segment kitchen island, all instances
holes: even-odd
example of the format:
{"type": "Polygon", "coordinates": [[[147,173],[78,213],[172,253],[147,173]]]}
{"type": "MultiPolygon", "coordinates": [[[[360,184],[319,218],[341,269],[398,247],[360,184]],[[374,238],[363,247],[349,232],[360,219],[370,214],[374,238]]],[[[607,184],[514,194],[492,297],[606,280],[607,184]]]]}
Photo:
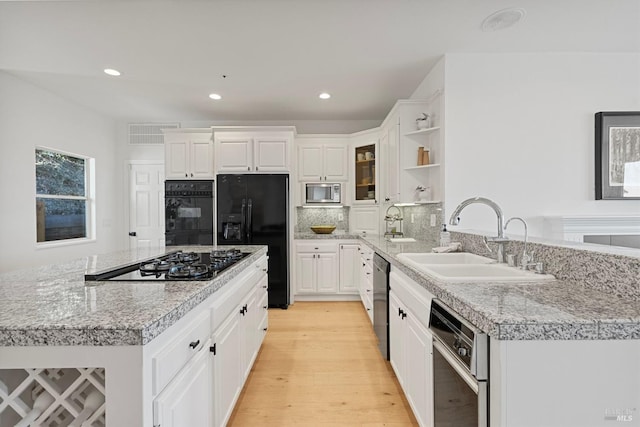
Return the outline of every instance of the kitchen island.
{"type": "Polygon", "coordinates": [[[263,246],[243,246],[242,250],[251,254],[212,279],[202,281],[130,282],[85,282],[84,274],[94,274],[151,259],[170,251],[210,251],[213,247],[173,247],[134,252],[128,251],[87,257],[62,264],[0,275],[0,416],[0,425],[11,425],[45,403],[36,420],[43,425],[65,425],[80,415],[83,408],[91,403],[97,407],[88,415],[89,425],[129,426],[156,425],[222,425],[230,414],[265,334],[267,323],[267,248],[263,246]]]}

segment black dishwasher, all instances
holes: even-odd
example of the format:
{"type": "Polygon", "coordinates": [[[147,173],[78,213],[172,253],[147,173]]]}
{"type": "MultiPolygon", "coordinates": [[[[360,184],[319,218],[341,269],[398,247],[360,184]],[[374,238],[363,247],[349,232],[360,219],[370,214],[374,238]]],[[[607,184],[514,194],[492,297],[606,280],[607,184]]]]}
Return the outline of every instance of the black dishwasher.
{"type": "Polygon", "coordinates": [[[389,361],[389,312],[388,308],[389,288],[389,278],[390,266],[389,262],[375,252],[373,262],[373,323],[374,329],[379,341],[378,346],[383,357],[389,361]]]}

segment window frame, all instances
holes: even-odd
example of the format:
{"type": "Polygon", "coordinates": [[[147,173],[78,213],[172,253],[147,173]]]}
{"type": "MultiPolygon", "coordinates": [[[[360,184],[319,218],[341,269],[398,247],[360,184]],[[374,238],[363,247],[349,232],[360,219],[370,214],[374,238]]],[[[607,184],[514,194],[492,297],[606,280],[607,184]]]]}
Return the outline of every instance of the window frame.
{"type": "Polygon", "coordinates": [[[84,174],[85,196],[60,195],[42,194],[36,192],[37,170],[34,160],[34,200],[42,199],[61,200],[81,200],[85,202],[85,237],[70,238],[48,241],[38,242],[37,229],[37,216],[35,223],[36,226],[34,239],[37,249],[75,245],[96,242],[95,211],[95,159],[88,156],[52,148],[43,146],[35,146],[34,151],[34,157],[38,150],[50,152],[80,159],[84,161],[84,174]]]}

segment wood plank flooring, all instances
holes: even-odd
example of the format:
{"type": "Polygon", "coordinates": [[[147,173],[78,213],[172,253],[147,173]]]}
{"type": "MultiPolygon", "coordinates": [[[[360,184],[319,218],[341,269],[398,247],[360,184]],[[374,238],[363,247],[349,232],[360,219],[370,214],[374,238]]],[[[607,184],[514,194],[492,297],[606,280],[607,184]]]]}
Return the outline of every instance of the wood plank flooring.
{"type": "Polygon", "coordinates": [[[228,424],[235,427],[246,426],[390,426],[395,427],[416,426],[417,423],[388,362],[384,360],[377,348],[377,340],[361,302],[297,302],[287,310],[269,309],[269,328],[260,352],[228,424]]]}

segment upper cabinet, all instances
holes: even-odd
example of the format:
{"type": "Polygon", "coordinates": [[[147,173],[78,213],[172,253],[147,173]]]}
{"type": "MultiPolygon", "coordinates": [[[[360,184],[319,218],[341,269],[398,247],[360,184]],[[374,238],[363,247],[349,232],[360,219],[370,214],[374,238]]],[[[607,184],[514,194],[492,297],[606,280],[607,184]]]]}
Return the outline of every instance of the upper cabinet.
{"type": "Polygon", "coordinates": [[[298,180],[302,182],[315,182],[319,181],[334,182],[348,181],[348,140],[343,136],[338,136],[334,137],[328,136],[324,137],[304,136],[306,137],[296,139],[296,143],[298,152],[298,160],[297,164],[298,174],[298,180]]]}
{"type": "Polygon", "coordinates": [[[381,126],[381,143],[384,160],[382,180],[383,184],[384,200],[391,203],[431,203],[443,200],[444,153],[442,133],[439,124],[442,120],[441,91],[437,91],[427,100],[399,100],[381,126]]]}
{"type": "Polygon", "coordinates": [[[365,204],[378,204],[379,192],[379,156],[378,139],[379,133],[377,129],[357,133],[351,136],[352,157],[353,165],[352,174],[353,178],[352,185],[352,201],[354,205],[365,204]]]}
{"type": "Polygon", "coordinates": [[[213,131],[216,150],[216,173],[285,173],[290,171],[290,153],[294,132],[292,127],[256,128],[241,128],[235,129],[214,127],[213,131]]]}
{"type": "Polygon", "coordinates": [[[168,129],[164,130],[165,150],[165,174],[167,179],[214,179],[214,145],[212,139],[211,129],[168,129]]]}

